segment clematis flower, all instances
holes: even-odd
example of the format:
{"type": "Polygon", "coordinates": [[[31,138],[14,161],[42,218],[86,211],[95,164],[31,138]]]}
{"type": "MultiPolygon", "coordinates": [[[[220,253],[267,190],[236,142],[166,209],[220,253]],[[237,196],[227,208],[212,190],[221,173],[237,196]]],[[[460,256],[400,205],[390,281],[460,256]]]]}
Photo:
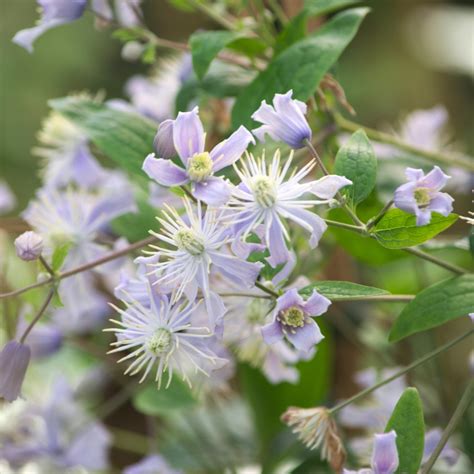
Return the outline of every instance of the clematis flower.
{"type": "Polygon", "coordinates": [[[314,160],[299,170],[294,170],[287,179],[293,156],[292,152],[282,169],[280,166],[280,153],[278,149],[268,166],[264,156],[256,160],[250,153],[242,163],[241,169],[234,167],[242,183],[233,189],[231,198],[227,206],[230,221],[234,224],[235,243],[233,247],[244,255],[244,247],[237,245],[241,239],[245,242],[248,235],[253,232],[262,224],[264,228],[264,240],[270,251],[270,256],[267,260],[274,267],[289,260],[291,256],[285,242],[289,237],[284,221],[288,218],[310,233],[309,243],[312,249],[316,247],[327,226],[323,219],[308,210],[315,205],[329,203],[341,188],[352,183],[346,177],[334,175],[326,176],[318,180],[300,183],[316,165],[314,160]],[[303,198],[308,194],[312,194],[320,200],[303,198]]]}
{"type": "Polygon", "coordinates": [[[285,338],[293,344],[295,348],[304,351],[308,351],[316,345],[324,338],[317,324],[310,316],[318,316],[326,312],[331,302],[325,297],[321,295],[315,290],[308,300],[304,300],[296,289],[291,289],[277,299],[273,317],[273,321],[262,328],[262,334],[264,339],[267,344],[272,344],[285,338]]]}
{"type": "Polygon", "coordinates": [[[204,215],[199,201],[197,205],[197,213],[194,212],[188,199],[185,199],[186,221],[173,208],[168,208],[168,212],[163,211],[164,217],[158,219],[162,226],[161,233],[150,232],[161,241],[170,245],[172,249],[152,245],[158,252],[154,252],[164,259],[150,265],[156,269],[151,273],[157,274],[154,285],[174,287],[172,299],[173,303],[179,300],[184,293],[190,301],[196,300],[198,288],[202,293],[209,317],[211,330],[221,323],[221,319],[225,312],[225,307],[219,295],[211,290],[209,281],[210,275],[216,272],[226,279],[246,288],[252,288],[262,266],[260,263],[251,263],[241,259],[229,253],[225,247],[231,240],[228,227],[224,225],[222,212],[215,209],[207,209],[204,215]]]}
{"type": "Polygon", "coordinates": [[[384,434],[374,434],[374,444],[371,465],[371,469],[363,469],[356,471],[348,470],[344,469],[343,474],[393,474],[398,468],[399,464],[399,460],[396,442],[396,432],[393,430],[384,434]]]}
{"type": "Polygon", "coordinates": [[[37,26],[19,31],[14,35],[13,42],[24,48],[32,54],[33,48],[33,44],[37,38],[50,29],[63,24],[69,23],[81,17],[87,4],[87,0],[36,0],[42,11],[41,17],[37,26]]]}
{"type": "Polygon", "coordinates": [[[450,177],[444,173],[437,165],[427,175],[420,169],[407,168],[405,172],[408,182],[400,186],[395,190],[394,199],[395,206],[400,209],[416,216],[416,224],[420,226],[428,224],[431,219],[431,213],[434,211],[446,216],[450,214],[453,208],[452,203],[454,200],[449,194],[440,192],[450,177]]]}
{"type": "Polygon", "coordinates": [[[153,474],[157,473],[164,474],[181,474],[183,471],[176,470],[170,467],[166,461],[161,455],[153,454],[146,457],[139,462],[124,469],[123,474],[153,474]]]}
{"type": "Polygon", "coordinates": [[[22,343],[13,340],[6,343],[0,353],[0,397],[10,402],[12,402],[20,396],[21,389],[31,355],[30,347],[22,343]]]}
{"type": "Polygon", "coordinates": [[[44,121],[41,130],[38,135],[40,146],[34,148],[33,153],[42,159],[42,165],[41,174],[46,188],[61,188],[73,183],[82,188],[89,189],[104,185],[111,176],[111,172],[107,172],[98,162],[89,149],[88,139],[82,130],[54,110],[44,121]]]}
{"type": "Polygon", "coordinates": [[[293,91],[291,90],[284,94],[275,94],[273,101],[273,107],[269,105],[263,100],[259,109],[252,115],[252,119],[262,123],[262,126],[252,131],[260,141],[265,141],[265,135],[268,134],[273,140],[277,140],[285,142],[291,147],[295,149],[301,148],[305,146],[305,140],[311,140],[312,132],[306,120],[305,116],[307,108],[305,103],[292,98],[293,91]]]}
{"type": "Polygon", "coordinates": [[[16,250],[17,256],[21,259],[27,261],[31,261],[35,260],[39,258],[43,250],[43,241],[42,237],[38,234],[32,231],[25,232],[15,239],[14,243],[16,250]]]}
{"type": "Polygon", "coordinates": [[[170,160],[161,158],[156,159],[154,154],[148,155],[143,164],[143,169],[149,177],[155,180],[160,184],[166,186],[177,186],[191,183],[191,191],[195,198],[213,206],[219,206],[227,202],[231,194],[231,189],[228,183],[221,177],[214,176],[215,173],[237,161],[247,148],[250,143],[255,143],[254,139],[249,131],[242,126],[228,138],[214,147],[210,152],[206,152],[204,147],[205,135],[202,124],[198,115],[198,108],[196,107],[190,112],[180,112],[173,122],[173,145],[185,169],[177,166],[170,160]]]}
{"type": "Polygon", "coordinates": [[[168,372],[167,388],[171,382],[174,371],[180,373],[183,379],[190,383],[188,375],[184,368],[187,364],[191,363],[194,370],[209,375],[202,367],[202,360],[216,362],[220,359],[202,342],[202,338],[206,338],[210,336],[208,329],[203,327],[193,327],[190,322],[191,315],[196,308],[196,304],[190,303],[184,304],[180,301],[172,304],[167,296],[159,295],[148,285],[149,306],[144,306],[129,296],[129,302],[125,301],[126,308],[122,309],[111,305],[121,316],[121,320],[112,320],[118,327],[104,330],[116,333],[117,341],[111,344],[115,348],[108,352],[113,353],[131,350],[132,352],[119,360],[121,362],[135,358],[124,373],[134,375],[144,370],[140,383],[144,381],[153,367],[157,364],[155,380],[160,389],[164,373],[168,372]]]}
{"type": "Polygon", "coordinates": [[[51,392],[45,402],[25,404],[19,412],[15,423],[11,424],[10,432],[0,433],[0,458],[8,462],[15,467],[22,467],[33,462],[41,462],[47,472],[65,472],[72,468],[81,467],[85,470],[98,471],[106,470],[108,466],[107,454],[111,441],[111,437],[102,424],[89,419],[86,413],[74,398],[74,394],[65,379],[59,378],[54,381],[51,392]]]}

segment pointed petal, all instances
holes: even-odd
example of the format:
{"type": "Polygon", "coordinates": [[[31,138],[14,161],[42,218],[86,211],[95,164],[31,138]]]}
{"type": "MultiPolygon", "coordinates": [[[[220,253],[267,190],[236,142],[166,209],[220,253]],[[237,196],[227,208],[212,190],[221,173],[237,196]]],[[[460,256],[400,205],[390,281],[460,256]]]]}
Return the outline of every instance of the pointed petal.
{"type": "Polygon", "coordinates": [[[322,218],[315,214],[305,209],[293,208],[284,208],[288,213],[288,218],[294,221],[300,225],[307,230],[311,232],[309,243],[311,248],[315,248],[323,234],[327,230],[327,225],[322,218]]]}
{"type": "Polygon", "coordinates": [[[210,253],[212,263],[218,267],[220,272],[226,277],[237,284],[249,288],[253,287],[256,279],[263,265],[260,263],[254,263],[245,261],[233,256],[214,252],[210,253]]]}
{"type": "Polygon", "coordinates": [[[217,171],[232,164],[239,159],[248,147],[250,143],[255,144],[255,140],[252,135],[244,126],[240,126],[238,130],[233,133],[230,137],[217,145],[213,149],[210,153],[210,155],[214,163],[213,167],[213,171],[217,171]]]}
{"type": "Polygon", "coordinates": [[[323,314],[327,312],[328,307],[331,305],[331,301],[327,298],[320,294],[314,289],[311,296],[304,304],[304,309],[305,313],[311,316],[318,316],[323,314]]]}
{"type": "Polygon", "coordinates": [[[268,236],[268,240],[267,244],[270,252],[270,256],[266,259],[273,268],[282,263],[284,263],[290,258],[290,254],[286,245],[282,229],[281,228],[282,225],[279,221],[277,216],[275,216],[272,221],[269,231],[268,236]]]}
{"type": "Polygon", "coordinates": [[[189,180],[185,170],[179,167],[169,160],[161,159],[156,159],[154,154],[148,155],[143,164],[142,168],[148,176],[164,186],[178,186],[187,183],[189,180]]]}
{"type": "Polygon", "coordinates": [[[438,166],[434,166],[434,168],[419,181],[419,186],[423,186],[435,190],[439,190],[444,187],[450,177],[443,172],[438,166]]]}

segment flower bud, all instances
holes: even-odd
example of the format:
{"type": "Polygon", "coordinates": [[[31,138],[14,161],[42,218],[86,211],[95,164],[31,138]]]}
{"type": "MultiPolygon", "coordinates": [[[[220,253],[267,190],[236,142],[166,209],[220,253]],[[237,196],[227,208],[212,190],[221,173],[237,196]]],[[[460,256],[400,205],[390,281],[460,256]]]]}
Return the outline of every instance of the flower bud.
{"type": "Polygon", "coordinates": [[[27,231],[19,236],[14,243],[16,248],[16,252],[19,258],[26,261],[30,261],[35,260],[39,258],[42,252],[43,248],[43,240],[41,236],[36,233],[32,231],[27,231]]]}
{"type": "Polygon", "coordinates": [[[31,349],[26,345],[12,340],[6,344],[0,353],[0,396],[6,400],[12,402],[19,397],[21,389],[31,355],[31,349]]]}
{"type": "Polygon", "coordinates": [[[167,159],[171,158],[177,154],[174,144],[173,137],[173,120],[165,120],[159,125],[158,130],[153,143],[156,154],[159,158],[163,158],[167,159]]]}

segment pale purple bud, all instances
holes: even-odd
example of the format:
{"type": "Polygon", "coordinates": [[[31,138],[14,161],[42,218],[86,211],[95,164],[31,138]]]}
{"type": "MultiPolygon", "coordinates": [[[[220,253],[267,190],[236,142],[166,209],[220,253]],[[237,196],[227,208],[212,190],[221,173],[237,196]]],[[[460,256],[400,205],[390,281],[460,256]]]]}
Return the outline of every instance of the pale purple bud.
{"type": "Polygon", "coordinates": [[[5,345],[0,353],[0,396],[6,400],[12,402],[19,397],[21,389],[31,355],[31,350],[27,345],[11,340],[5,345]]]}
{"type": "Polygon", "coordinates": [[[375,474],[393,474],[398,468],[399,464],[399,460],[396,442],[396,432],[393,430],[384,434],[374,434],[374,443],[372,459],[372,468],[375,474]]]}
{"type": "Polygon", "coordinates": [[[173,120],[168,119],[160,123],[157,133],[154,139],[153,145],[157,156],[161,158],[171,158],[177,154],[174,144],[173,137],[173,120]]]}
{"type": "Polygon", "coordinates": [[[14,243],[16,248],[16,252],[19,258],[26,261],[30,261],[35,260],[39,258],[42,252],[43,248],[43,238],[38,234],[32,231],[27,231],[22,234],[16,239],[14,243]]]}
{"type": "Polygon", "coordinates": [[[305,103],[292,98],[292,89],[285,94],[275,94],[273,101],[273,106],[267,104],[264,100],[258,110],[252,115],[252,119],[263,124],[262,126],[252,131],[259,140],[264,141],[267,134],[273,139],[282,141],[286,143],[291,147],[297,149],[305,146],[305,140],[311,140],[312,132],[305,117],[307,108],[305,103]]]}

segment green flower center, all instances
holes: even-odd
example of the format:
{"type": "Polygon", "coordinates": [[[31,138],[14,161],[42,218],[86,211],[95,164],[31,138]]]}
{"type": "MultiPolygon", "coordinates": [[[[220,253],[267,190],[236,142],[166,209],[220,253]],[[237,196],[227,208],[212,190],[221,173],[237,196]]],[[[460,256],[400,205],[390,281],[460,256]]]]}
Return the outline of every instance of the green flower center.
{"type": "Polygon", "coordinates": [[[175,236],[175,241],[178,248],[185,251],[194,256],[198,256],[202,254],[205,250],[205,246],[203,240],[198,236],[190,229],[180,229],[175,236]]]}
{"type": "Polygon", "coordinates": [[[419,206],[426,206],[430,203],[431,199],[430,190],[429,188],[422,187],[418,188],[414,191],[414,196],[416,201],[419,206]]]}
{"type": "Polygon", "coordinates": [[[196,154],[188,160],[188,167],[187,171],[189,176],[192,181],[198,182],[202,181],[207,178],[211,175],[213,166],[213,162],[208,152],[204,152],[202,153],[196,154]]]}
{"type": "Polygon", "coordinates": [[[158,328],[155,332],[146,342],[146,349],[157,357],[165,353],[169,352],[172,344],[172,334],[168,329],[164,328],[158,328]]]}
{"type": "Polygon", "coordinates": [[[300,327],[304,326],[305,322],[305,316],[304,312],[300,308],[293,306],[281,312],[279,318],[282,323],[289,326],[296,327],[300,327]]]}
{"type": "Polygon", "coordinates": [[[274,183],[272,179],[266,176],[260,176],[255,178],[252,184],[252,190],[254,194],[256,200],[259,205],[265,208],[270,208],[275,204],[277,195],[274,183]]]}

